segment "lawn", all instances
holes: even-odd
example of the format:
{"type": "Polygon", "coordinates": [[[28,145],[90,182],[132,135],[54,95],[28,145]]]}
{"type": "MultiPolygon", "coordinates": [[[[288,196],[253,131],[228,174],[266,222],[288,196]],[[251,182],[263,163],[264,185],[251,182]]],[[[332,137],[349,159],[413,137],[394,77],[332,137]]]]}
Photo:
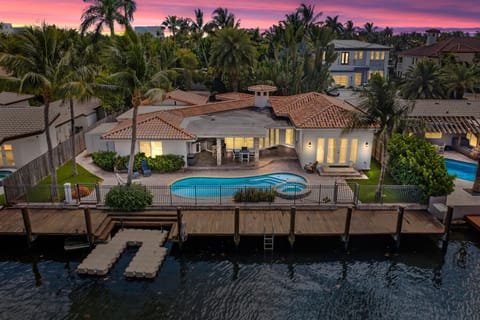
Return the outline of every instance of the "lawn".
{"type": "MultiPolygon", "coordinates": [[[[380,174],[380,164],[376,161],[372,159],[370,170],[364,172],[368,179],[361,180],[353,179],[347,180],[347,182],[353,190],[357,183],[359,186],[359,200],[364,203],[376,203],[375,196],[376,191],[380,174]]],[[[386,203],[408,202],[418,199],[418,191],[414,190],[406,190],[395,182],[391,176],[387,173],[384,180],[384,185],[385,187],[382,193],[382,198],[381,202],[386,203]]]]}
{"type": "Polygon", "coordinates": [[[5,196],[6,195],[2,194],[0,196],[0,206],[5,205],[5,196]]]}
{"type": "MultiPolygon", "coordinates": [[[[90,189],[88,190],[93,190],[95,184],[102,181],[100,178],[94,175],[81,166],[77,164],[78,176],[72,176],[72,162],[69,161],[57,170],[57,185],[61,187],[58,188],[58,195],[57,199],[52,199],[58,201],[63,201],[65,198],[63,185],[68,182],[72,184],[79,184],[84,185],[90,189]]],[[[48,202],[52,201],[50,194],[51,175],[39,182],[36,186],[29,190],[26,195],[26,200],[30,202],[48,202]]]]}

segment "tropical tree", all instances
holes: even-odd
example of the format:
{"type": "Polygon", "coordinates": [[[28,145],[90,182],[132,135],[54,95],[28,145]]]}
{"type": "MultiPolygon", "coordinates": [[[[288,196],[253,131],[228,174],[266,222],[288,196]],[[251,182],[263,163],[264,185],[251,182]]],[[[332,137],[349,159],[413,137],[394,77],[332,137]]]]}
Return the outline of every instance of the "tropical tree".
{"type": "Polygon", "coordinates": [[[376,137],[380,143],[382,149],[381,166],[380,174],[376,194],[376,199],[379,200],[382,194],[382,188],[385,176],[388,159],[387,144],[393,134],[397,132],[404,126],[408,115],[413,108],[413,104],[409,103],[401,104],[395,95],[397,90],[391,81],[384,78],[378,74],[374,74],[369,82],[369,87],[362,91],[361,96],[365,100],[359,105],[359,109],[363,112],[355,115],[352,122],[352,127],[356,127],[377,126],[377,130],[376,137]]]}
{"type": "Polygon", "coordinates": [[[123,5],[124,17],[124,21],[126,25],[130,25],[130,22],[133,21],[133,15],[136,10],[136,1],[134,0],[121,0],[121,1],[123,5]]]}
{"type": "Polygon", "coordinates": [[[323,12],[315,13],[315,6],[313,5],[307,5],[303,3],[296,9],[296,13],[300,19],[303,23],[304,29],[307,30],[316,25],[320,24],[321,23],[317,20],[321,17],[322,13],[323,12]]]}
{"type": "Polygon", "coordinates": [[[211,24],[210,29],[215,30],[227,28],[239,28],[240,26],[240,20],[235,21],[235,16],[234,14],[229,12],[226,8],[219,7],[213,11],[212,16],[212,20],[211,24]]]}
{"type": "Polygon", "coordinates": [[[50,104],[60,96],[60,89],[63,84],[64,78],[68,71],[71,60],[71,43],[68,39],[67,33],[55,27],[44,24],[40,27],[27,27],[23,33],[15,37],[15,41],[9,51],[0,54],[0,66],[4,67],[12,76],[4,76],[0,78],[2,82],[11,88],[15,88],[19,93],[29,93],[41,97],[44,107],[44,127],[47,145],[48,164],[51,177],[51,191],[52,197],[57,197],[57,180],[52,141],[50,130],[51,115],[50,104]]]}
{"type": "Polygon", "coordinates": [[[401,92],[403,97],[409,99],[436,99],[445,97],[445,88],[441,80],[441,70],[438,64],[428,59],[421,59],[416,64],[409,67],[404,82],[401,86],[401,92]]]}
{"type": "Polygon", "coordinates": [[[130,153],[128,171],[127,185],[131,185],[133,175],[135,151],[137,142],[136,137],[138,112],[138,108],[153,101],[160,100],[163,96],[164,91],[160,87],[164,85],[168,81],[164,73],[155,68],[150,64],[151,58],[151,53],[147,52],[146,48],[140,37],[130,28],[128,28],[123,36],[114,38],[111,44],[105,47],[102,53],[102,59],[111,73],[108,77],[109,82],[116,86],[130,96],[130,102],[133,108],[130,153]]]}
{"type": "Polygon", "coordinates": [[[211,50],[211,65],[219,72],[223,75],[227,74],[231,80],[233,91],[238,91],[239,87],[239,80],[242,69],[250,67],[254,65],[256,51],[247,33],[243,30],[229,27],[216,31],[211,50]]]}
{"type": "Polygon", "coordinates": [[[188,26],[188,20],[181,18],[178,17],[174,15],[175,16],[167,16],[163,22],[162,21],[162,26],[167,29],[170,33],[172,37],[173,43],[173,54],[175,57],[176,43],[176,38],[177,34],[188,26]]]}
{"type": "Polygon", "coordinates": [[[355,23],[351,20],[348,20],[343,28],[343,38],[346,39],[353,39],[357,37],[358,29],[354,24],[355,23]]]}
{"type": "Polygon", "coordinates": [[[125,6],[124,2],[120,0],[82,0],[85,2],[90,4],[89,7],[84,10],[81,17],[82,23],[81,21],[80,30],[83,35],[90,27],[96,25],[95,34],[100,34],[105,26],[109,28],[111,36],[114,37],[114,24],[117,23],[123,25],[129,23],[125,20],[125,16],[132,17],[128,15],[131,10],[133,14],[132,5],[125,6]],[[127,9],[124,16],[121,11],[127,9]]]}
{"type": "Polygon", "coordinates": [[[341,22],[338,21],[339,16],[338,15],[334,17],[327,16],[327,17],[325,21],[325,26],[329,28],[335,33],[338,35],[342,34],[342,33],[344,30],[344,28],[341,22]]]}
{"type": "Polygon", "coordinates": [[[443,70],[443,80],[447,88],[449,96],[450,96],[456,99],[462,99],[466,90],[468,89],[474,91],[475,87],[479,82],[478,72],[475,65],[469,65],[462,63],[452,63],[445,66],[443,70]]]}
{"type": "Polygon", "coordinates": [[[204,36],[208,28],[208,24],[204,24],[204,14],[202,10],[198,8],[194,10],[195,15],[195,19],[191,21],[192,37],[193,42],[201,52],[202,58],[203,58],[205,67],[208,67],[208,59],[206,51],[205,46],[204,36]]]}

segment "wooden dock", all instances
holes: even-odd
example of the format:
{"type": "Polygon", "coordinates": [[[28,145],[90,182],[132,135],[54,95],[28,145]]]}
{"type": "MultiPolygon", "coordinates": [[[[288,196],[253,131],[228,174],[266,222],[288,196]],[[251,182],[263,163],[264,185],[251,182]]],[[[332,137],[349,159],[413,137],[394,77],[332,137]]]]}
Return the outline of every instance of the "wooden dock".
{"type": "Polygon", "coordinates": [[[480,231],[480,215],[467,215],[466,217],[465,215],[465,220],[476,229],[479,231],[480,231]]]}

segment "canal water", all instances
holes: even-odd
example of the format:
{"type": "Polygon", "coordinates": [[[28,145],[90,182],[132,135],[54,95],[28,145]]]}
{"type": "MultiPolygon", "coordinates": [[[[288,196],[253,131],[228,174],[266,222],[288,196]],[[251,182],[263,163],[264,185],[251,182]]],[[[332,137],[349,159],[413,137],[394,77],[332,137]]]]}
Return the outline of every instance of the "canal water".
{"type": "Polygon", "coordinates": [[[190,239],[182,251],[168,243],[170,252],[155,280],[128,280],[123,275],[123,271],[135,253],[135,249],[129,249],[115,265],[108,276],[99,278],[78,276],[74,271],[86,253],[63,254],[61,239],[38,239],[35,248],[28,250],[20,244],[23,239],[2,238],[0,248],[0,319],[480,319],[480,234],[468,228],[454,230],[446,253],[437,248],[435,238],[423,237],[403,237],[401,251],[395,253],[391,248],[393,242],[387,237],[353,237],[350,252],[345,252],[339,238],[297,239],[294,250],[290,249],[286,239],[277,239],[274,254],[264,254],[262,239],[242,239],[238,251],[233,245],[231,239],[190,239]]]}

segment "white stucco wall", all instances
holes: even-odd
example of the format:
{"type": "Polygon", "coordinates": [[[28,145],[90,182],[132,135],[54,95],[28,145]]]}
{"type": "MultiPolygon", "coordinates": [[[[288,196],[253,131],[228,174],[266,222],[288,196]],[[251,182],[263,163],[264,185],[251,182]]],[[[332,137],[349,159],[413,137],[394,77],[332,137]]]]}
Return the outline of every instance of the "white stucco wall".
{"type": "MultiPolygon", "coordinates": [[[[187,150],[187,145],[186,141],[180,140],[162,140],[162,144],[163,154],[174,154],[183,156],[186,160],[187,150]]],[[[120,156],[125,156],[130,154],[130,142],[128,139],[123,141],[115,141],[115,150],[120,156]]],[[[139,152],[139,146],[137,141],[137,144],[135,152],[139,152]]]]}
{"type": "Polygon", "coordinates": [[[305,129],[303,130],[299,130],[299,136],[297,148],[297,152],[300,163],[302,166],[310,162],[316,161],[318,138],[325,138],[325,156],[327,152],[327,142],[329,138],[335,138],[337,143],[336,148],[336,160],[334,164],[337,163],[339,144],[339,138],[346,138],[350,140],[355,138],[358,139],[357,159],[353,166],[360,170],[366,170],[370,169],[371,157],[373,138],[373,130],[356,130],[344,134],[342,129],[305,129]],[[309,142],[311,142],[311,147],[309,147],[309,142]]]}

